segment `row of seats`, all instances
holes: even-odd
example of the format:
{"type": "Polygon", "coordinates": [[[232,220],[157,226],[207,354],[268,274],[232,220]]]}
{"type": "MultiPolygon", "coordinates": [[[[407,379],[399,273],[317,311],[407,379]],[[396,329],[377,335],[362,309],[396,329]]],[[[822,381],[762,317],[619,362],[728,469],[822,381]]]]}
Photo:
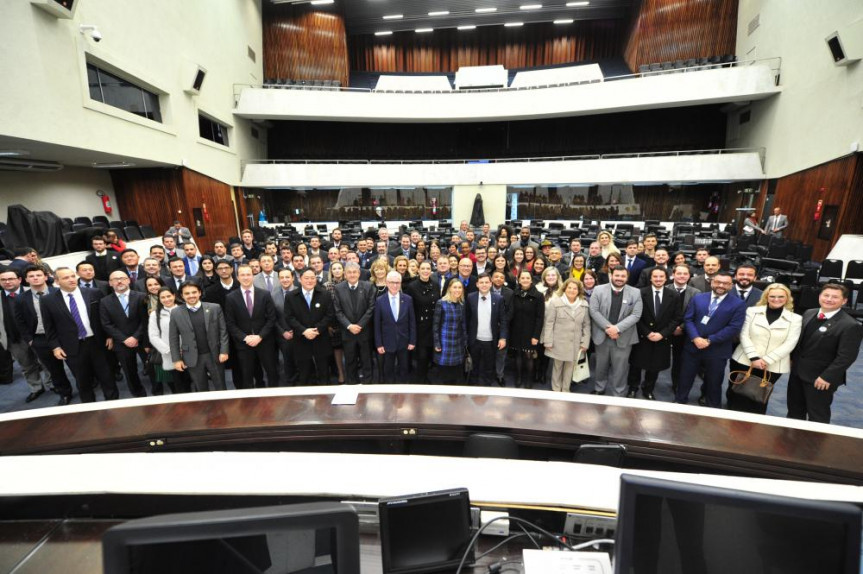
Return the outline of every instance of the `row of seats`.
{"type": "Polygon", "coordinates": [[[90,250],[90,240],[93,235],[106,233],[113,230],[122,241],[136,241],[159,237],[151,225],[141,225],[135,220],[108,220],[104,215],[97,215],[92,218],[83,216],[74,218],[61,218],[63,229],[63,234],[66,245],[67,253],[90,250]]]}
{"type": "Polygon", "coordinates": [[[639,66],[639,73],[644,76],[649,75],[656,75],[668,73],[674,73],[686,71],[694,71],[721,67],[724,65],[733,63],[737,61],[737,57],[733,55],[726,55],[707,58],[693,58],[685,60],[681,60],[644,64],[639,66]]]}
{"type": "Polygon", "coordinates": [[[269,79],[265,79],[263,88],[291,88],[295,87],[310,88],[340,88],[342,83],[338,80],[295,80],[288,78],[273,78],[269,79]]]}

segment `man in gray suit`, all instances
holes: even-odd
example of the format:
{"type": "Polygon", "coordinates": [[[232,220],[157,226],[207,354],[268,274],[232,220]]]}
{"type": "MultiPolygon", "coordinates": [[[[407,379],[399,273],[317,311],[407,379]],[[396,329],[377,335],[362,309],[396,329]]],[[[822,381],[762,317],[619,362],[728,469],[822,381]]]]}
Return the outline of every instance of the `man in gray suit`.
{"type": "Polygon", "coordinates": [[[362,382],[371,382],[372,373],[371,346],[373,339],[370,324],[375,308],[376,290],[370,283],[360,280],[360,268],[358,264],[348,262],[345,266],[345,280],[335,285],[333,297],[335,316],[341,330],[345,361],[346,383],[355,384],[361,382],[359,376],[362,372],[362,382]],[[361,372],[357,363],[362,365],[361,372]]]}
{"type": "Polygon", "coordinates": [[[254,276],[253,283],[254,287],[268,291],[271,295],[280,287],[278,273],[274,270],[275,260],[271,255],[264,254],[259,257],[259,261],[261,268],[261,272],[254,276]]]}
{"type": "MultiPolygon", "coordinates": [[[[690,267],[684,263],[673,267],[672,272],[672,282],[669,286],[678,292],[679,296],[678,300],[680,304],[681,314],[685,311],[692,297],[700,292],[697,288],[693,287],[689,282],[691,275],[690,267]]],[[[681,355],[684,343],[686,339],[685,332],[681,323],[674,331],[671,338],[672,348],[672,363],[671,370],[672,389],[675,394],[676,392],[679,380],[680,368],[682,359],[681,355]]]]}
{"type": "Polygon", "coordinates": [[[628,270],[622,266],[616,266],[611,271],[610,284],[596,286],[590,299],[590,310],[592,337],[596,347],[596,362],[595,387],[591,394],[604,394],[609,382],[613,396],[625,396],[628,386],[627,382],[629,359],[632,346],[639,341],[636,326],[642,314],[642,302],[640,290],[628,285],[628,270]]]}
{"type": "Polygon", "coordinates": [[[706,292],[711,291],[711,284],[713,277],[720,271],[721,267],[719,258],[714,256],[708,256],[703,263],[703,274],[694,276],[690,281],[690,285],[694,287],[700,292],[706,292]]]}
{"type": "Polygon", "coordinates": [[[787,216],[781,213],[781,208],[777,207],[774,207],[772,215],[768,217],[767,222],[764,228],[764,232],[767,234],[777,238],[782,238],[784,229],[788,227],[788,220],[787,216]]]}
{"type": "Polygon", "coordinates": [[[172,310],[169,330],[169,340],[172,360],[177,371],[183,371],[188,369],[195,391],[202,392],[210,390],[207,377],[211,379],[214,390],[226,390],[224,374],[224,363],[228,360],[229,344],[228,332],[221,307],[214,303],[204,303],[200,302],[201,288],[197,283],[189,281],[182,284],[181,288],[184,304],[179,305],[172,310]]]}
{"type": "Polygon", "coordinates": [[[283,372],[281,380],[281,386],[295,386],[297,381],[297,371],[294,359],[293,331],[285,319],[284,310],[285,296],[298,288],[294,283],[294,276],[292,270],[283,267],[278,273],[278,284],[271,294],[276,308],[276,340],[283,359],[283,372]]]}

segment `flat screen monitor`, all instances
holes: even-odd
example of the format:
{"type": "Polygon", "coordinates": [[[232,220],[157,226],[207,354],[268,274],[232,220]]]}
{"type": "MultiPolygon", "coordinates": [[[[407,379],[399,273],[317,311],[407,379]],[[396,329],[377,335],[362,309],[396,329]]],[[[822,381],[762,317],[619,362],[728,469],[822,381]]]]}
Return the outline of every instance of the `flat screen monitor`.
{"type": "Polygon", "coordinates": [[[103,570],[105,574],[195,574],[199,573],[250,574],[359,574],[359,533],[357,512],[350,506],[338,503],[314,503],[157,516],[126,522],[107,531],[103,537],[103,570]]]}
{"type": "Polygon", "coordinates": [[[615,553],[615,571],[620,574],[689,574],[712,573],[780,574],[858,574],[860,570],[861,536],[861,510],[853,504],[815,501],[712,487],[622,474],[615,553]]]}
{"type": "MultiPolygon", "coordinates": [[[[383,574],[414,574],[455,570],[463,556],[472,536],[469,495],[467,489],[462,488],[393,498],[381,499],[379,503],[380,534],[383,574]]],[[[470,555],[466,564],[473,563],[470,555]]]]}

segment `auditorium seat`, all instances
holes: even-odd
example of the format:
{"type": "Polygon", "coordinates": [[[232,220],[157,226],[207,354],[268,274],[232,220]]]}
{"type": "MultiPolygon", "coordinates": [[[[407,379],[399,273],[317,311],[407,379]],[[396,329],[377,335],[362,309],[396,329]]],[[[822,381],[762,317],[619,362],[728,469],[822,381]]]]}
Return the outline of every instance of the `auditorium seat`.
{"type": "Polygon", "coordinates": [[[92,222],[90,218],[89,217],[85,217],[81,216],[83,217],[77,217],[74,219],[74,223],[79,224],[85,224],[89,227],[90,226],[92,226],[92,222]]]}
{"type": "Polygon", "coordinates": [[[469,436],[466,440],[464,446],[463,456],[467,457],[486,458],[494,458],[519,459],[519,450],[517,442],[511,436],[507,435],[488,433],[476,433],[469,436]]]}
{"type": "Polygon", "coordinates": [[[141,233],[144,239],[148,239],[158,237],[151,225],[141,225],[140,228],[141,233]]]}
{"type": "Polygon", "coordinates": [[[853,260],[849,262],[848,261],[845,277],[846,280],[863,280],[863,260],[853,260]]]}
{"type": "Polygon", "coordinates": [[[129,226],[138,227],[139,225],[137,221],[135,220],[125,220],[125,226],[129,226]]]}
{"type": "Polygon", "coordinates": [[[838,259],[827,259],[822,262],[819,274],[819,283],[825,283],[832,279],[838,281],[842,279],[843,261],[838,259]]]}
{"type": "Polygon", "coordinates": [[[121,229],[126,226],[125,222],[121,220],[113,220],[109,222],[109,227],[112,228],[121,229]]]}
{"type": "Polygon", "coordinates": [[[132,226],[130,225],[123,228],[128,241],[136,241],[144,239],[144,238],[138,226],[132,226]]]}
{"type": "Polygon", "coordinates": [[[71,229],[74,232],[89,228],[92,226],[84,223],[73,223],[71,229]]]}

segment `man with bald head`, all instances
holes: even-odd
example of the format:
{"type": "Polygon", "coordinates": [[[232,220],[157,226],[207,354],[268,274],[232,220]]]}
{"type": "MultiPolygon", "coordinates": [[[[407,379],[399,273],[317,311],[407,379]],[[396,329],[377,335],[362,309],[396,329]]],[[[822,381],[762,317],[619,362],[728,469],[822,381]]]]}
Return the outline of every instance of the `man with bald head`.
{"type": "Polygon", "coordinates": [[[100,307],[100,316],[102,325],[106,334],[113,342],[113,351],[121,366],[131,393],[137,397],[147,396],[138,374],[138,356],[142,356],[142,362],[146,361],[147,354],[145,350],[148,316],[145,294],[130,289],[130,278],[124,270],[115,270],[109,276],[109,284],[114,292],[102,300],[100,307]]]}
{"type": "Polygon", "coordinates": [[[713,277],[720,271],[720,262],[718,257],[710,256],[704,260],[703,267],[704,274],[695,276],[690,280],[690,284],[701,292],[706,292],[711,291],[712,287],[711,286],[713,277]]]}

